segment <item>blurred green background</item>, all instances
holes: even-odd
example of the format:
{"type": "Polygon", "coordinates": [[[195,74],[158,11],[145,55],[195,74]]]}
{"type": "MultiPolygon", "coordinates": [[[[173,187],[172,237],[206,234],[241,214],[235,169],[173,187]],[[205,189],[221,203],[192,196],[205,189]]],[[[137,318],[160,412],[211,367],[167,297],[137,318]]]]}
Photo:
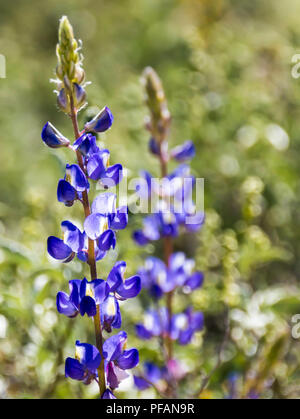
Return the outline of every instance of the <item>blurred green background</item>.
{"type": "MultiPolygon", "coordinates": [[[[194,175],[205,178],[206,226],[194,237],[185,236],[176,241],[176,248],[196,258],[198,268],[205,271],[205,287],[191,296],[177,296],[176,306],[179,311],[192,300],[195,308],[205,312],[205,330],[189,346],[176,348],[179,358],[190,372],[181,389],[182,398],[194,395],[204,378],[217,364],[218,348],[224,338],[226,318],[231,326],[221,361],[206,389],[199,397],[224,398],[229,392],[229,376],[235,372],[240,396],[254,383],[263,398],[292,398],[300,395],[300,342],[291,336],[292,316],[300,311],[299,272],[300,206],[300,85],[291,75],[293,55],[300,52],[300,3],[296,0],[142,0],[106,1],[102,0],[28,1],[16,0],[0,4],[0,53],[6,57],[6,79],[0,79],[0,124],[1,130],[0,181],[0,398],[68,398],[97,397],[97,388],[64,379],[64,357],[74,355],[74,343],[76,339],[93,343],[93,325],[88,318],[74,320],[57,316],[54,298],[59,289],[67,290],[67,280],[84,276],[80,262],[64,265],[52,263],[46,253],[46,237],[59,233],[60,222],[65,219],[82,221],[78,206],[68,209],[56,202],[56,186],[66,164],[72,157],[69,153],[52,151],[44,146],[40,138],[41,128],[48,119],[68,137],[73,136],[70,121],[55,107],[56,99],[48,80],[54,76],[58,21],[63,14],[67,14],[74,27],[76,37],[83,40],[84,65],[87,77],[93,83],[87,89],[89,105],[110,106],[115,116],[113,128],[101,139],[110,149],[113,163],[121,162],[128,170],[129,177],[135,177],[142,168],[158,174],[157,162],[147,152],[148,135],[142,126],[146,113],[140,76],[145,65],[154,66],[163,81],[173,119],[170,143],[175,145],[190,137],[196,144],[197,156],[192,163],[194,175]]],[[[143,343],[135,338],[134,327],[148,302],[144,293],[134,303],[122,304],[124,327],[129,333],[128,347],[138,346],[141,360],[158,360],[158,342],[143,343]]],[[[131,216],[128,229],[119,233],[117,257],[126,260],[129,274],[135,272],[146,254],[160,253],[151,245],[139,250],[131,240],[131,233],[140,223],[140,216],[131,216]]],[[[139,394],[128,382],[117,394],[121,397],[157,397],[152,389],[139,394]]],[[[116,255],[99,264],[100,277],[105,277],[116,255]]]]}

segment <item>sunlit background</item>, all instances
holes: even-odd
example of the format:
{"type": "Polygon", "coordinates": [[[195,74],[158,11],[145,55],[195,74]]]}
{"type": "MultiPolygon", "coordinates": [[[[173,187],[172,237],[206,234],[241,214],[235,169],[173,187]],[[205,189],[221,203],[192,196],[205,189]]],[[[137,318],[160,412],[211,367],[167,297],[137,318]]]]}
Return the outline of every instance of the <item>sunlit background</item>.
{"type": "MultiPolygon", "coordinates": [[[[300,53],[300,3],[296,0],[243,0],[130,0],[114,1],[70,0],[26,1],[16,0],[0,4],[0,53],[6,57],[6,79],[0,79],[0,116],[1,138],[0,161],[0,398],[76,398],[97,396],[97,386],[85,386],[64,377],[64,358],[73,355],[75,339],[94,343],[93,323],[87,318],[73,320],[57,315],[55,303],[56,292],[67,289],[67,280],[84,276],[82,264],[75,262],[65,265],[53,263],[46,253],[46,238],[58,234],[63,219],[83,221],[78,206],[68,209],[56,201],[56,185],[71,154],[46,149],[40,138],[41,128],[48,119],[68,137],[72,137],[72,125],[62,112],[58,112],[50,78],[54,76],[58,20],[65,13],[74,26],[76,36],[83,41],[84,65],[87,77],[92,83],[87,89],[89,106],[110,106],[115,117],[113,128],[99,139],[110,148],[113,164],[119,162],[128,169],[129,177],[136,177],[142,168],[158,174],[157,162],[147,151],[148,135],[143,126],[146,113],[140,76],[144,66],[152,65],[163,81],[173,119],[170,141],[173,146],[191,138],[196,144],[197,155],[192,164],[194,175],[205,178],[206,226],[192,238],[187,236],[176,241],[176,248],[196,258],[198,268],[205,272],[204,288],[176,301],[178,311],[191,299],[195,307],[205,313],[205,331],[196,336],[191,345],[176,348],[177,355],[190,373],[181,390],[181,398],[193,394],[217,363],[217,349],[225,335],[225,318],[229,318],[230,330],[222,360],[200,398],[225,398],[228,394],[233,373],[241,395],[255,376],[261,397],[298,398],[300,391],[300,342],[291,335],[293,314],[300,313],[299,273],[300,217],[300,81],[291,76],[293,54],[300,53]]],[[[135,337],[134,327],[148,302],[143,292],[140,297],[121,306],[125,327],[129,335],[128,347],[136,346],[140,351],[140,359],[159,361],[158,342],[142,342],[135,337]]],[[[118,258],[127,261],[128,274],[135,272],[145,255],[161,252],[150,245],[140,250],[131,239],[132,230],[140,225],[141,216],[131,216],[128,228],[118,234],[118,258]]],[[[117,393],[118,397],[157,397],[153,389],[139,394],[129,378],[117,393]]],[[[99,265],[100,276],[105,278],[112,265],[113,256],[99,265]]]]}

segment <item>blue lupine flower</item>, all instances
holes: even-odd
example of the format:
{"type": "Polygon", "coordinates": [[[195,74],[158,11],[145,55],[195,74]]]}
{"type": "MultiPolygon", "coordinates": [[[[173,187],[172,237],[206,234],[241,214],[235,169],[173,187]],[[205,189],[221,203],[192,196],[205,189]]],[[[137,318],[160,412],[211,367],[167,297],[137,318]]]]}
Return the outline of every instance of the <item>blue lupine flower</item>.
{"type": "Polygon", "coordinates": [[[89,178],[95,180],[99,180],[103,187],[108,188],[116,186],[122,180],[123,176],[122,165],[118,164],[113,165],[109,167],[109,152],[106,148],[90,155],[87,161],[86,166],[87,171],[89,178]]]}
{"type": "Polygon", "coordinates": [[[105,368],[106,372],[107,382],[109,386],[112,390],[118,387],[119,384],[123,379],[129,377],[125,370],[131,369],[138,365],[139,361],[139,355],[137,349],[134,348],[127,350],[124,349],[127,341],[127,336],[126,332],[122,331],[116,335],[112,336],[105,341],[103,345],[103,352],[105,359],[105,368]]]}
{"type": "Polygon", "coordinates": [[[188,293],[202,286],[204,278],[203,273],[199,271],[193,272],[193,270],[195,263],[193,259],[187,259],[183,252],[172,253],[170,257],[168,269],[163,261],[155,257],[150,257],[146,259],[145,264],[137,273],[141,276],[143,288],[147,288],[153,297],[160,298],[163,294],[171,291],[177,287],[183,287],[184,292],[188,293]]]}
{"type": "Polygon", "coordinates": [[[102,324],[104,329],[109,333],[111,332],[113,327],[114,328],[118,329],[121,327],[122,321],[119,305],[118,301],[113,294],[109,294],[102,304],[101,307],[101,322],[102,324]]]}
{"type": "Polygon", "coordinates": [[[162,282],[166,282],[167,273],[166,266],[164,262],[158,258],[154,257],[150,257],[145,260],[144,267],[140,268],[138,272],[141,278],[142,282],[142,287],[148,289],[150,294],[153,298],[157,299],[162,297],[164,292],[160,285],[162,282]]]}
{"type": "Polygon", "coordinates": [[[85,343],[81,343],[77,339],[76,343],[75,358],[67,357],[65,364],[65,376],[77,380],[82,381],[86,384],[89,384],[93,379],[97,377],[97,368],[99,367],[101,360],[101,356],[98,350],[95,346],[85,343]]]}
{"type": "Polygon", "coordinates": [[[184,211],[184,209],[179,214],[171,205],[169,211],[163,210],[148,216],[143,219],[143,228],[134,232],[133,234],[133,238],[138,245],[143,246],[147,244],[151,241],[159,239],[166,236],[173,237],[177,237],[179,233],[179,227],[184,226],[187,231],[194,232],[200,229],[204,223],[204,214],[200,212],[198,213],[184,211]]]}
{"type": "Polygon", "coordinates": [[[99,180],[103,187],[107,189],[108,188],[116,186],[122,179],[123,175],[122,169],[122,165],[118,164],[113,165],[109,167],[109,157],[110,155],[109,150],[106,149],[100,150],[96,143],[96,137],[88,133],[84,133],[74,142],[73,147],[74,150],[79,150],[84,157],[84,164],[89,178],[93,180],[99,180]]]}
{"type": "Polygon", "coordinates": [[[171,321],[169,335],[172,340],[177,340],[181,345],[185,345],[189,343],[192,339],[195,332],[203,330],[204,324],[204,317],[202,312],[193,312],[191,308],[187,308],[185,312],[173,315],[171,321]]]}
{"type": "Polygon", "coordinates": [[[158,311],[152,309],[147,311],[145,315],[143,324],[136,324],[136,332],[138,337],[146,340],[150,339],[154,336],[166,336],[168,332],[168,312],[165,307],[161,307],[158,311]]]}
{"type": "Polygon", "coordinates": [[[195,147],[192,141],[188,140],[183,143],[183,144],[176,147],[172,149],[170,153],[172,158],[179,162],[184,162],[184,161],[192,159],[195,155],[195,147]]]}
{"type": "Polygon", "coordinates": [[[182,286],[186,293],[190,292],[202,286],[204,280],[204,276],[203,272],[197,271],[193,272],[193,270],[196,262],[192,259],[187,259],[183,252],[176,252],[171,255],[169,262],[169,267],[167,271],[168,275],[172,279],[168,280],[176,287],[182,286]]]}
{"type": "Polygon", "coordinates": [[[96,315],[96,306],[102,303],[107,298],[109,291],[109,287],[106,281],[100,279],[96,279],[89,282],[84,278],[81,283],[80,288],[80,313],[82,316],[86,313],[90,317],[96,315]]]}
{"type": "Polygon", "coordinates": [[[79,150],[82,155],[87,158],[91,155],[99,152],[100,150],[96,143],[96,137],[91,134],[87,133],[83,133],[73,144],[73,146],[72,146],[74,150],[79,150]]]}
{"type": "Polygon", "coordinates": [[[67,164],[66,167],[66,171],[65,180],[66,180],[75,188],[77,192],[82,192],[89,189],[89,184],[84,173],[81,168],[77,164],[73,164],[71,165],[67,164]]]}
{"type": "Polygon", "coordinates": [[[116,399],[116,398],[111,390],[107,389],[108,390],[105,390],[101,398],[102,399],[116,399]]]}
{"type": "Polygon", "coordinates": [[[88,177],[94,180],[98,180],[103,176],[104,178],[107,167],[109,163],[109,159],[110,153],[108,149],[104,149],[89,155],[86,166],[87,168],[88,177]]]}
{"type": "Polygon", "coordinates": [[[111,127],[114,118],[109,108],[108,107],[104,107],[93,119],[85,124],[85,129],[86,131],[99,132],[103,132],[107,130],[111,127]]]}
{"type": "Polygon", "coordinates": [[[56,303],[58,312],[67,316],[71,318],[76,317],[79,312],[80,292],[80,288],[81,280],[76,279],[69,281],[69,285],[70,295],[66,294],[66,293],[61,291],[57,293],[56,303]]]}
{"type": "Polygon", "coordinates": [[[150,383],[156,384],[159,381],[164,377],[164,368],[161,368],[154,364],[150,362],[145,362],[143,368],[144,372],[144,376],[138,376],[134,375],[134,383],[138,389],[139,390],[144,390],[150,387],[151,385],[150,383]]]}
{"type": "Polygon", "coordinates": [[[53,148],[68,147],[70,143],[70,141],[65,137],[49,122],[47,122],[44,126],[41,135],[43,141],[48,147],[53,148]]]}
{"type": "Polygon", "coordinates": [[[70,296],[61,291],[57,294],[56,303],[58,312],[69,317],[75,317],[79,312],[83,317],[85,313],[90,317],[96,316],[96,306],[101,303],[107,298],[109,291],[109,287],[106,281],[98,279],[88,282],[85,277],[82,281],[77,279],[69,281],[70,296]]]}
{"type": "Polygon", "coordinates": [[[57,198],[59,202],[63,202],[68,207],[72,206],[74,202],[77,198],[78,197],[76,189],[68,182],[64,179],[60,179],[58,183],[57,192],[57,198]]]}
{"type": "MultiPolygon", "coordinates": [[[[195,184],[195,178],[190,172],[190,166],[186,164],[182,164],[175,169],[172,173],[168,175],[164,178],[160,180],[154,177],[148,172],[144,170],[140,172],[140,178],[138,183],[136,189],[138,193],[141,197],[150,197],[151,194],[155,195],[159,198],[169,198],[173,196],[178,200],[186,199],[190,195],[195,184]]],[[[159,206],[162,204],[158,202],[159,206]]]]}
{"type": "Polygon", "coordinates": [[[116,238],[114,230],[124,229],[127,225],[128,221],[128,209],[124,206],[116,209],[116,195],[111,193],[104,193],[95,198],[91,208],[92,214],[85,219],[84,228],[87,236],[93,240],[97,240],[98,246],[100,250],[105,251],[115,247],[116,242],[116,238]]]}
{"type": "Polygon", "coordinates": [[[192,312],[191,308],[186,309],[185,312],[173,315],[169,324],[169,317],[167,309],[165,307],[161,307],[159,311],[152,310],[148,310],[144,318],[144,324],[136,324],[136,332],[138,337],[145,340],[149,340],[153,337],[161,336],[162,337],[168,336],[173,340],[177,340],[180,344],[184,345],[190,342],[195,332],[203,329],[204,323],[203,313],[199,312],[192,312]]]}
{"type": "Polygon", "coordinates": [[[142,230],[138,230],[133,233],[133,238],[136,242],[138,245],[143,246],[147,244],[151,241],[158,240],[160,237],[160,226],[159,219],[157,216],[157,214],[153,214],[148,216],[143,219],[143,228],[142,230]]]}
{"type": "Polygon", "coordinates": [[[153,189],[153,185],[155,185],[155,178],[148,172],[144,170],[140,172],[140,177],[137,182],[136,185],[136,191],[141,198],[147,199],[151,197],[152,189],[153,189]]]}
{"type": "Polygon", "coordinates": [[[70,262],[74,257],[76,253],[81,252],[84,247],[84,235],[75,225],[68,221],[62,221],[61,225],[63,233],[63,240],[58,238],[54,236],[50,236],[47,241],[47,249],[50,256],[62,262],[70,262]]]}
{"type": "Polygon", "coordinates": [[[135,275],[126,279],[124,277],[126,266],[126,262],[120,261],[121,262],[116,262],[109,274],[107,280],[110,288],[110,292],[114,293],[115,297],[120,300],[125,300],[129,298],[133,298],[137,296],[141,289],[141,278],[137,275],[135,275]]]}
{"type": "Polygon", "coordinates": [[[194,232],[198,230],[204,223],[204,214],[200,212],[196,212],[195,206],[192,200],[192,191],[195,184],[195,178],[190,173],[190,166],[182,164],[169,175],[160,182],[149,173],[145,171],[141,172],[141,177],[136,186],[136,190],[141,199],[146,199],[153,197],[155,203],[154,214],[145,217],[143,221],[143,228],[134,232],[133,237],[137,244],[143,246],[154,240],[157,240],[164,236],[175,237],[178,235],[180,226],[184,226],[187,231],[194,232]]]}

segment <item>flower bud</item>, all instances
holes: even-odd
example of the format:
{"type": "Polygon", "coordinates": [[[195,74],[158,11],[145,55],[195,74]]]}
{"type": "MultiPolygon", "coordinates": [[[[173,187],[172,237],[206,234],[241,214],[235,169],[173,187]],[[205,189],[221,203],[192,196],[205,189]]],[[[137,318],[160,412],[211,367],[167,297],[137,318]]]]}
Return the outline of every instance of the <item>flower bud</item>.
{"type": "Polygon", "coordinates": [[[160,149],[159,145],[155,139],[156,138],[151,137],[148,144],[149,150],[152,154],[156,155],[160,155],[160,149]]]}
{"type": "Polygon", "coordinates": [[[146,96],[146,103],[151,113],[151,121],[150,125],[152,130],[155,137],[159,137],[161,133],[165,133],[169,126],[170,122],[170,114],[168,109],[165,95],[161,81],[154,69],[150,67],[146,67],[143,73],[142,83],[144,84],[146,96]]]}
{"type": "Polygon", "coordinates": [[[66,82],[75,82],[79,84],[83,82],[84,76],[84,72],[81,66],[81,58],[78,53],[78,44],[74,36],[73,29],[67,17],[63,16],[60,20],[58,36],[59,40],[56,50],[58,60],[58,64],[56,70],[56,74],[59,79],[64,81],[65,87],[68,87],[66,82]]]}
{"type": "Polygon", "coordinates": [[[195,147],[192,141],[188,140],[183,143],[183,144],[176,147],[171,150],[171,157],[175,159],[176,161],[180,162],[184,162],[191,159],[195,156],[195,147]]]}
{"type": "Polygon", "coordinates": [[[81,64],[77,64],[75,68],[75,74],[74,78],[77,83],[80,84],[84,81],[85,75],[85,73],[83,69],[80,65],[81,64]]]}
{"type": "Polygon", "coordinates": [[[73,84],[74,98],[74,104],[77,109],[79,109],[86,104],[86,93],[84,89],[79,84],[75,83],[73,84]]]}
{"type": "Polygon", "coordinates": [[[69,99],[66,93],[65,88],[62,88],[59,92],[57,96],[57,104],[62,111],[66,113],[69,113],[70,111],[70,106],[69,99]]]}
{"type": "Polygon", "coordinates": [[[41,135],[42,139],[47,146],[51,148],[69,147],[70,141],[65,137],[49,122],[47,122],[44,126],[41,135]]]}
{"type": "Polygon", "coordinates": [[[93,119],[85,124],[85,129],[86,131],[99,132],[103,132],[109,129],[111,126],[114,118],[109,108],[108,107],[104,107],[93,119]]]}

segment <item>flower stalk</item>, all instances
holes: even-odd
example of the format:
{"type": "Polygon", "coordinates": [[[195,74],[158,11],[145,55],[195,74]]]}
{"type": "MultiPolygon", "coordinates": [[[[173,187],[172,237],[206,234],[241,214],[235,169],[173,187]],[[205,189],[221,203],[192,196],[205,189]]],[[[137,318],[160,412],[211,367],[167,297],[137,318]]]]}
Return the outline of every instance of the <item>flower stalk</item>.
{"type": "Polygon", "coordinates": [[[75,152],[78,164],[66,164],[65,178],[58,180],[57,199],[70,208],[77,200],[82,204],[84,213],[83,231],[66,219],[61,224],[63,239],[51,235],[48,239],[47,244],[48,252],[51,257],[64,263],[70,262],[76,257],[81,261],[89,265],[90,279],[74,279],[69,281],[69,295],[63,291],[58,292],[56,301],[58,312],[72,318],[86,315],[93,318],[96,346],[76,340],[75,358],[67,357],[65,364],[65,376],[88,384],[95,380],[99,387],[100,399],[112,399],[116,398],[113,392],[127,375],[126,370],[133,368],[139,363],[139,354],[135,348],[125,350],[127,334],[123,331],[104,339],[103,334],[104,329],[108,334],[121,327],[122,319],[118,301],[133,298],[141,291],[141,278],[136,275],[126,279],[124,275],[126,264],[123,260],[116,262],[106,280],[98,278],[96,262],[105,257],[110,250],[116,247],[116,231],[126,228],[128,222],[127,207],[116,207],[116,194],[110,192],[98,194],[90,205],[90,180],[96,181],[106,190],[117,185],[122,179],[122,168],[121,164],[109,165],[109,150],[99,148],[96,142],[98,133],[106,131],[112,126],[113,116],[108,107],[104,107],[92,120],[86,123],[84,130],[80,132],[77,116],[81,108],[86,105],[86,94],[83,83],[85,75],[82,65],[82,57],[79,53],[78,42],[74,39],[73,29],[65,15],[60,21],[57,50],[58,64],[56,69],[57,101],[59,107],[72,121],[75,140],[73,144],[56,129],[51,123],[47,122],[42,131],[42,138],[45,144],[52,148],[66,147],[75,152]]]}
{"type": "Polygon", "coordinates": [[[174,350],[175,341],[182,345],[186,345],[192,340],[194,333],[203,329],[203,314],[199,312],[194,312],[190,306],[182,313],[174,313],[174,297],[176,290],[181,288],[188,292],[201,287],[203,280],[202,272],[193,272],[194,261],[186,258],[183,252],[174,252],[174,238],[179,235],[179,229],[184,228],[189,231],[196,231],[202,226],[204,219],[201,213],[196,214],[191,192],[195,180],[190,174],[188,165],[182,164],[172,173],[168,173],[168,163],[171,158],[180,163],[188,161],[194,156],[195,150],[192,141],[187,141],[183,144],[169,151],[168,146],[168,139],[170,128],[171,118],[161,80],[152,68],[148,67],[143,72],[143,82],[145,90],[145,101],[149,110],[149,116],[146,120],[146,129],[150,132],[149,149],[159,162],[161,179],[158,183],[149,172],[143,172],[144,180],[148,190],[146,191],[148,198],[153,199],[156,204],[154,212],[143,220],[144,227],[140,230],[135,231],[133,237],[137,244],[143,246],[152,241],[162,239],[163,253],[163,261],[153,256],[148,258],[139,272],[141,276],[144,287],[148,289],[150,297],[154,300],[155,310],[151,309],[147,310],[145,317],[144,324],[136,324],[137,337],[148,340],[156,336],[162,344],[162,355],[164,359],[164,366],[160,367],[150,362],[145,362],[143,375],[135,377],[135,383],[138,389],[142,390],[148,388],[151,384],[155,390],[161,381],[165,381],[165,389],[164,393],[167,398],[176,398],[178,384],[185,374],[184,369],[175,357],[174,350]],[[188,225],[188,217],[196,215],[196,222],[192,225],[188,225]],[[185,180],[189,180],[190,190],[185,189],[185,180]]]}

